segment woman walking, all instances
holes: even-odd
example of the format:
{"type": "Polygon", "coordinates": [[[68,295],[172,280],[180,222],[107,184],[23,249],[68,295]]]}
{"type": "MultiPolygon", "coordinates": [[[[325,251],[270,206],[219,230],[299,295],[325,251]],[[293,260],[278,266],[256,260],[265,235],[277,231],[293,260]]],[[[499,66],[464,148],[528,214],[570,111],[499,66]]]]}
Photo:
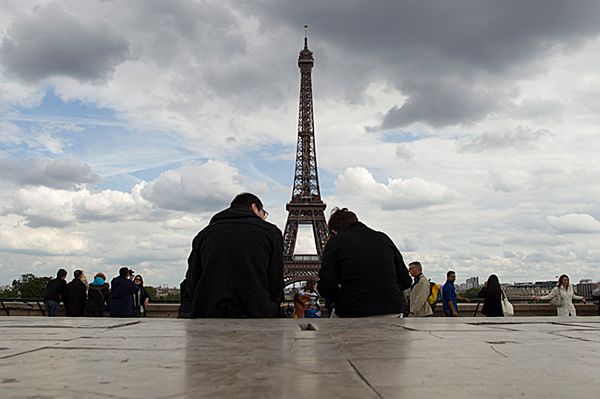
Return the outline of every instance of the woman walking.
{"type": "Polygon", "coordinates": [[[481,312],[488,317],[504,317],[501,300],[503,293],[498,277],[494,274],[491,274],[488,278],[478,296],[479,297],[484,299],[482,310],[481,312]]]}
{"type": "Polygon", "coordinates": [[[569,284],[569,277],[566,275],[561,275],[557,284],[548,295],[534,298],[536,301],[545,300],[550,300],[552,304],[557,307],[557,316],[576,316],[576,309],[573,303],[573,299],[580,300],[585,304],[587,304],[585,298],[575,294],[572,285],[569,284]]]}

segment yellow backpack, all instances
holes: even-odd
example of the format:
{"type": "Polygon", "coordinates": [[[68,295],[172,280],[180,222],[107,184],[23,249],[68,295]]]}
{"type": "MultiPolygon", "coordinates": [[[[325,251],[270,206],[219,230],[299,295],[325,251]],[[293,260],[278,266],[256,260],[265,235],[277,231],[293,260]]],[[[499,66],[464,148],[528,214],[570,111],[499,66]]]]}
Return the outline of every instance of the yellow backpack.
{"type": "Polygon", "coordinates": [[[442,298],[441,297],[441,287],[439,284],[429,281],[430,287],[430,291],[429,295],[427,299],[432,309],[433,310],[438,302],[441,302],[442,298]]]}

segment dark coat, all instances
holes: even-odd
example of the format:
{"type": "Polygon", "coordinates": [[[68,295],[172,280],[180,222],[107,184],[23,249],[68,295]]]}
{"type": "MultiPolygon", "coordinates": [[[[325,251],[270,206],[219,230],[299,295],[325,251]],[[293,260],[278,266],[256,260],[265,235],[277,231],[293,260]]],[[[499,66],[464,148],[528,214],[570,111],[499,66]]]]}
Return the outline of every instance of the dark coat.
{"type": "Polygon", "coordinates": [[[110,297],[109,283],[105,283],[101,286],[91,284],[89,285],[88,294],[88,298],[86,310],[88,314],[96,313],[101,313],[105,311],[107,307],[110,297]]]}
{"type": "Polygon", "coordinates": [[[65,316],[70,317],[75,317],[84,316],[85,312],[87,296],[87,286],[79,279],[75,277],[72,281],[66,284],[63,299],[65,310],[65,316]]]}
{"type": "Polygon", "coordinates": [[[373,230],[359,222],[340,234],[331,236],[325,247],[319,277],[318,289],[321,295],[327,300],[335,303],[335,313],[341,317],[359,317],[407,312],[403,291],[411,286],[412,281],[399,251],[392,241],[386,234],[373,230]]]}
{"type": "Polygon", "coordinates": [[[485,286],[479,293],[477,297],[484,298],[483,306],[481,313],[489,317],[502,317],[504,316],[502,308],[501,299],[501,293],[495,294],[488,291],[485,286]]]}
{"type": "Polygon", "coordinates": [[[150,295],[147,292],[143,285],[137,285],[139,291],[133,294],[133,313],[134,317],[146,317],[145,300],[150,299],[150,295]]]}
{"type": "Polygon", "coordinates": [[[251,209],[244,207],[231,207],[215,215],[209,224],[194,238],[191,253],[188,259],[187,283],[188,291],[192,297],[191,317],[256,318],[279,317],[281,313],[280,307],[283,300],[283,244],[282,233],[276,226],[261,219],[251,209]]]}
{"type": "Polygon", "coordinates": [[[67,284],[65,280],[58,278],[54,278],[56,279],[49,280],[46,288],[46,292],[43,300],[50,300],[54,301],[59,302],[63,299],[65,288],[67,284]]]}
{"type": "Polygon", "coordinates": [[[128,317],[134,317],[133,296],[140,289],[131,280],[125,277],[119,276],[112,279],[111,284],[111,289],[109,311],[111,316],[128,317]]]}
{"type": "Polygon", "coordinates": [[[184,279],[180,285],[180,305],[178,309],[178,318],[189,318],[191,311],[192,299],[188,291],[187,283],[187,279],[184,279]]]}

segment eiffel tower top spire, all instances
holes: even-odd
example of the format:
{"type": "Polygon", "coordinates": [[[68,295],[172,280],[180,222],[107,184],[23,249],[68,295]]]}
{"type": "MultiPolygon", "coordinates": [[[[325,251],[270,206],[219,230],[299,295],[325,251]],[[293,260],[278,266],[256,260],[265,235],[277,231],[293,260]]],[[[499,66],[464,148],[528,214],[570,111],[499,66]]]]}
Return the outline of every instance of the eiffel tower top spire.
{"type": "Polygon", "coordinates": [[[305,31],[304,46],[304,50],[308,50],[308,25],[304,25],[305,31]]]}

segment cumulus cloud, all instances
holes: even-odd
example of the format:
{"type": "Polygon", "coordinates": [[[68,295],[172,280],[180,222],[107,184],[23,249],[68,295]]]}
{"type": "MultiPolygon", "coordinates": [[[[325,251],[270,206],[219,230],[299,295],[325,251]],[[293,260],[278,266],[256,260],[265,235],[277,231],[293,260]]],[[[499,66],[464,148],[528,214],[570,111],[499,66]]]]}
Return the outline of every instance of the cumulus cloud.
{"type": "Polygon", "coordinates": [[[386,112],[381,123],[377,128],[385,130],[408,125],[418,122],[423,122],[435,127],[440,127],[459,124],[467,124],[483,118],[497,106],[497,100],[488,90],[475,87],[469,82],[443,82],[437,81],[435,82],[420,82],[416,84],[405,84],[402,89],[411,93],[406,101],[400,106],[396,105],[386,112]]]}
{"type": "Polygon", "coordinates": [[[21,15],[15,19],[4,38],[0,47],[0,60],[7,72],[15,75],[26,81],[35,81],[54,76],[64,76],[83,81],[95,81],[102,80],[112,73],[117,66],[129,57],[129,48],[127,40],[109,26],[97,22],[92,24],[82,24],[75,15],[68,14],[59,4],[53,3],[36,8],[31,15],[21,15]]]}
{"type": "Polygon", "coordinates": [[[347,168],[343,174],[338,177],[335,183],[337,189],[344,193],[356,195],[372,201],[385,210],[414,209],[447,203],[456,197],[456,192],[441,184],[428,182],[422,178],[399,179],[388,179],[388,184],[378,183],[373,176],[366,168],[360,167],[347,168]]]}
{"type": "Polygon", "coordinates": [[[548,219],[549,224],[559,233],[596,233],[600,232],[600,221],[596,220],[593,216],[586,214],[567,214],[560,216],[549,216],[548,219]]]}
{"type": "Polygon", "coordinates": [[[163,173],[156,179],[145,186],[141,191],[143,197],[163,209],[194,212],[213,211],[228,205],[235,195],[243,191],[242,178],[238,170],[225,163],[212,160],[200,165],[187,165],[177,170],[171,170],[163,173]]]}
{"type": "Polygon", "coordinates": [[[109,222],[142,218],[149,213],[152,205],[142,198],[140,194],[143,185],[136,185],[130,194],[111,190],[105,190],[97,193],[93,193],[86,189],[74,191],[55,189],[43,186],[19,189],[15,195],[13,206],[8,210],[12,213],[16,213],[25,217],[29,226],[41,226],[64,227],[78,222],[95,221],[105,221],[109,222]]]}
{"type": "Polygon", "coordinates": [[[336,82],[344,82],[344,86],[355,92],[364,86],[364,80],[373,75],[383,76],[400,89],[407,100],[389,109],[383,118],[380,128],[391,129],[419,121],[434,126],[443,126],[476,121],[510,104],[514,93],[506,88],[514,88],[516,80],[538,74],[546,65],[538,62],[539,58],[565,46],[576,46],[599,34],[600,28],[594,16],[600,14],[600,4],[589,0],[579,4],[543,3],[544,13],[540,13],[541,2],[524,3],[512,0],[499,3],[491,1],[475,3],[471,0],[422,2],[404,1],[379,1],[376,7],[364,2],[339,0],[327,1],[283,2],[273,0],[265,2],[248,2],[247,7],[258,16],[265,26],[300,26],[310,20],[311,37],[316,37],[323,47],[341,62],[329,61],[328,68],[335,66],[339,76],[330,76],[336,82]],[[347,69],[338,65],[347,62],[349,55],[352,61],[347,69]],[[360,76],[355,75],[357,67],[361,72],[360,76]]]}
{"type": "Polygon", "coordinates": [[[86,184],[99,182],[100,178],[92,172],[91,168],[87,164],[71,159],[62,159],[54,160],[37,158],[39,159],[11,160],[0,160],[0,178],[14,182],[19,185],[30,186],[45,186],[51,188],[66,190],[76,190],[86,184]]]}
{"type": "Polygon", "coordinates": [[[17,225],[12,225],[3,223],[0,229],[0,251],[46,255],[71,255],[84,252],[89,247],[89,243],[84,234],[75,234],[52,228],[31,228],[27,226],[17,225]]]}
{"type": "Polygon", "coordinates": [[[415,155],[414,153],[406,143],[401,143],[396,146],[396,148],[395,152],[396,158],[407,161],[410,161],[414,159],[415,155]]]}
{"type": "Polygon", "coordinates": [[[468,139],[458,142],[457,147],[460,152],[478,152],[502,150],[507,148],[526,149],[534,148],[535,143],[545,136],[549,134],[548,130],[544,129],[537,129],[535,130],[519,126],[514,129],[491,132],[485,132],[478,136],[472,139],[468,139]]]}
{"type": "Polygon", "coordinates": [[[529,181],[529,176],[527,172],[520,170],[494,170],[489,172],[489,176],[488,187],[489,187],[498,192],[506,192],[508,193],[517,191],[523,189],[529,181]]]}

